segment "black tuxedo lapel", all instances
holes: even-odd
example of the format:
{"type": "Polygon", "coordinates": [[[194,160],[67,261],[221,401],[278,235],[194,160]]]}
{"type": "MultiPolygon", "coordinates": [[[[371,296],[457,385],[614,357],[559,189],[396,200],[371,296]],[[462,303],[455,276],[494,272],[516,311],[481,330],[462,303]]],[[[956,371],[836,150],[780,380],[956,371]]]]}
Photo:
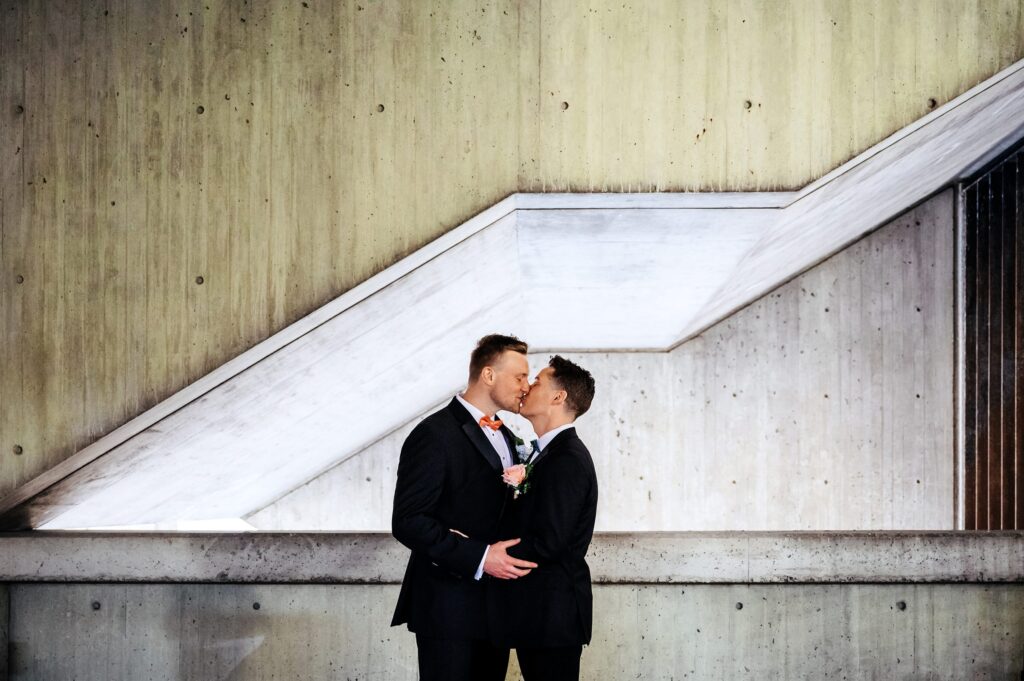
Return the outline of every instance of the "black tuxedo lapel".
{"type": "Polygon", "coordinates": [[[497,646],[529,649],[560,648],[589,643],[592,633],[592,593],[590,571],[585,559],[592,537],[598,498],[597,479],[590,454],[572,426],[555,434],[535,460],[538,465],[530,472],[533,484],[525,496],[513,503],[501,538],[520,538],[520,544],[509,548],[509,555],[538,563],[539,567],[523,578],[514,580],[489,580],[487,613],[491,642],[497,646]]]}
{"type": "Polygon", "coordinates": [[[534,465],[538,464],[544,458],[555,448],[562,442],[571,435],[572,437],[576,437],[575,427],[571,427],[557,434],[547,445],[544,449],[539,452],[533,460],[534,465]]]}
{"type": "Polygon", "coordinates": [[[472,417],[468,410],[459,402],[457,398],[453,398],[449,408],[457,420],[461,423],[462,429],[478,451],[496,471],[501,472],[503,469],[501,459],[494,447],[488,440],[481,427],[472,417]]]}
{"type": "MultiPolygon", "coordinates": [[[[501,519],[511,492],[492,462],[498,456],[485,433],[457,399],[418,423],[403,443],[399,460],[392,516],[393,537],[412,550],[392,624],[408,624],[411,631],[451,641],[483,638],[487,625],[484,585],[473,578],[488,545],[500,539],[501,519]],[[463,540],[448,529],[455,528],[470,535],[463,540]]],[[[423,678],[436,678],[428,673],[423,678]]]]}
{"type": "Polygon", "coordinates": [[[478,450],[496,471],[501,472],[503,469],[501,460],[499,455],[489,441],[479,425],[475,423],[467,423],[462,426],[464,431],[478,450]]]}

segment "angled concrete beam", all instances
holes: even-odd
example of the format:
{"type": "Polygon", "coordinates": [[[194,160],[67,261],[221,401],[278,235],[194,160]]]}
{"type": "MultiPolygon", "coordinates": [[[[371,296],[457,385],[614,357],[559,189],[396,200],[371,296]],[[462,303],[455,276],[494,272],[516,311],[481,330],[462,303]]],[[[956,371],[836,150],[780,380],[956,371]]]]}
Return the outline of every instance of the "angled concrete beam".
{"type": "Polygon", "coordinates": [[[747,253],[731,278],[713,295],[708,297],[703,308],[680,327],[677,345],[810,268],[944,188],[966,178],[1024,136],[1024,60],[1008,68],[902,130],[800,191],[793,202],[785,207],[784,214],[747,253]],[[793,271],[787,275],[779,263],[788,263],[793,271]]]}

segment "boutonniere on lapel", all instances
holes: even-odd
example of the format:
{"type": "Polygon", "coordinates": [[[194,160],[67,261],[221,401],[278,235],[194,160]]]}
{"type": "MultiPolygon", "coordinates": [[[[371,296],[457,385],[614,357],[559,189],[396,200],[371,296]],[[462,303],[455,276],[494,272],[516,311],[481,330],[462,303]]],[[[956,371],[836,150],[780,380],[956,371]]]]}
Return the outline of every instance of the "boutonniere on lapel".
{"type": "Polygon", "coordinates": [[[531,484],[529,478],[533,468],[535,456],[538,452],[537,441],[533,440],[528,444],[517,435],[513,434],[517,459],[519,463],[504,469],[502,476],[503,481],[514,489],[514,499],[528,492],[531,484]]]}

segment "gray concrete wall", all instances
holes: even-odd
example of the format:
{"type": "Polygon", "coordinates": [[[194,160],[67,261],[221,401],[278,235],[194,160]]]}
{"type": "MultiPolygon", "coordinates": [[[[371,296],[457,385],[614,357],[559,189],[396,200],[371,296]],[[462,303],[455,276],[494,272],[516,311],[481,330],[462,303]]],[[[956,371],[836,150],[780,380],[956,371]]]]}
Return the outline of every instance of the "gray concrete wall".
{"type": "MultiPolygon", "coordinates": [[[[1024,583],[1024,532],[786,532],[597,533],[586,555],[595,581],[605,583],[951,583],[1024,583]]],[[[62,533],[0,533],[0,582],[262,583],[400,584],[410,552],[387,533],[258,533],[226,534],[192,533],[188,534],[62,533]]]]}
{"type": "MultiPolygon", "coordinates": [[[[919,679],[959,681],[966,679],[1018,679],[1024,660],[1024,585],[603,585],[595,588],[595,640],[584,652],[582,679],[734,679],[752,676],[763,679],[919,679]]],[[[68,585],[24,584],[12,586],[11,678],[16,681],[109,681],[113,679],[259,681],[273,679],[416,679],[414,638],[407,630],[388,626],[398,587],[391,585],[68,585]]]]}
{"type": "MultiPolygon", "coordinates": [[[[899,532],[735,533],[618,533],[597,535],[589,557],[596,583],[594,640],[584,653],[582,679],[737,679],[753,674],[765,679],[1015,679],[1024,665],[1024,532],[899,532]]],[[[10,583],[10,678],[20,681],[229,680],[416,679],[415,638],[403,628],[389,627],[407,551],[385,534],[210,534],[26,533],[0,536],[0,583],[10,583]]],[[[513,664],[508,678],[520,678],[513,664]]]]}
{"type": "MultiPolygon", "coordinates": [[[[670,353],[569,354],[594,373],[599,389],[591,412],[580,420],[579,430],[594,456],[602,491],[596,526],[603,530],[725,530],[952,529],[954,525],[954,355],[954,216],[952,191],[945,191],[670,353]]],[[[247,519],[259,529],[386,530],[389,526],[398,450],[416,420],[247,519]]],[[[544,365],[548,356],[534,356],[532,366],[544,365]]],[[[686,295],[685,291],[666,291],[664,295],[686,295]]]]}

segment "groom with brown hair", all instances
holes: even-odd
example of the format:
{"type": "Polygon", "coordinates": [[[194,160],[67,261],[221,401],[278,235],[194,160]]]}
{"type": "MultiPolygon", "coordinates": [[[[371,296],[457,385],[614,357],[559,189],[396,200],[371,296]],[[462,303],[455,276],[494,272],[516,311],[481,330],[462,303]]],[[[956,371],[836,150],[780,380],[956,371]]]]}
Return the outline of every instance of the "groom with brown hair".
{"type": "Polygon", "coordinates": [[[488,607],[492,642],[497,646],[515,649],[525,681],[577,681],[579,674],[582,646],[590,642],[592,627],[592,597],[590,572],[585,557],[593,534],[598,496],[597,476],[590,453],[575,431],[575,420],[589,410],[595,393],[595,381],[588,371],[566,359],[556,355],[537,376],[519,411],[529,420],[538,436],[536,452],[516,476],[516,481],[527,475],[518,486],[519,491],[503,521],[503,536],[521,537],[521,543],[510,550],[513,555],[539,564],[535,570],[517,581],[488,583],[488,607]]]}
{"type": "Polygon", "coordinates": [[[508,555],[507,548],[518,544],[518,538],[498,542],[501,517],[511,502],[512,490],[502,482],[502,471],[514,464],[515,437],[495,416],[499,409],[518,413],[521,401],[529,390],[527,344],[512,336],[492,335],[481,338],[471,355],[467,388],[442,409],[423,420],[407,437],[401,451],[392,517],[392,534],[412,551],[391,626],[405,623],[416,635],[420,676],[423,681],[504,681],[507,669],[509,649],[492,645],[488,639],[485,591],[481,579],[484,574],[502,580],[513,580],[528,574],[537,563],[508,555]]]}

